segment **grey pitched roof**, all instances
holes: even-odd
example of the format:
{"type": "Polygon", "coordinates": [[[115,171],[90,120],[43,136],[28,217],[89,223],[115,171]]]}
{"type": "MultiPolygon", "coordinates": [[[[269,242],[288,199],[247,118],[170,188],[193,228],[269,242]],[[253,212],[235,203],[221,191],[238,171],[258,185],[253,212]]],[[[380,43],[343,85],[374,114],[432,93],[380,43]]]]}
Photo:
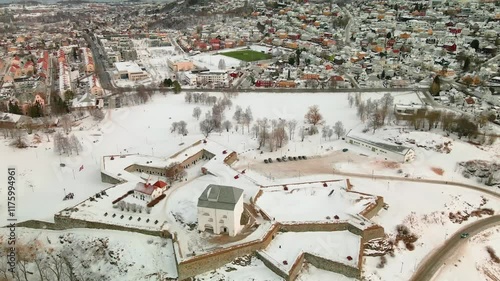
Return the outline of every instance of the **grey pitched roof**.
{"type": "Polygon", "coordinates": [[[386,143],[375,141],[370,140],[359,137],[358,136],[348,135],[348,137],[352,138],[352,139],[372,145],[398,154],[402,155],[406,155],[411,148],[405,146],[399,145],[394,145],[386,143]]]}
{"type": "Polygon", "coordinates": [[[215,209],[230,210],[234,210],[235,205],[243,194],[243,190],[238,188],[229,186],[214,185],[210,184],[206,188],[200,196],[198,200],[198,207],[211,208],[215,209]]]}

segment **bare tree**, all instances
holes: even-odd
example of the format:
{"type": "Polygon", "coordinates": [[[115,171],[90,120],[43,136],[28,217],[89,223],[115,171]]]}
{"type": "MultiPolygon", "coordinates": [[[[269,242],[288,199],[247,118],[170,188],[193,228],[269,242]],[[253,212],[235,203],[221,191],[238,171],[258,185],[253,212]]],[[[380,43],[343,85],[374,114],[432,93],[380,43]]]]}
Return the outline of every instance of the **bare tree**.
{"type": "Polygon", "coordinates": [[[67,114],[60,119],[61,125],[62,126],[65,133],[68,134],[72,129],[72,119],[71,115],[67,114]]]}
{"type": "Polygon", "coordinates": [[[257,123],[259,127],[259,136],[258,134],[259,148],[257,149],[260,149],[265,146],[269,137],[269,131],[268,133],[269,126],[269,122],[267,118],[262,118],[264,119],[259,119],[258,118],[257,123]]]}
{"type": "Polygon", "coordinates": [[[381,112],[381,110],[377,109],[369,115],[369,121],[368,125],[373,131],[373,133],[379,128],[383,126],[383,116],[381,112]]]}
{"type": "Polygon", "coordinates": [[[146,87],[141,85],[137,87],[137,95],[141,103],[146,103],[150,98],[150,94],[146,88],[146,87]]]}
{"type": "Polygon", "coordinates": [[[76,136],[72,134],[69,140],[70,146],[72,151],[73,149],[77,154],[78,155],[82,148],[82,146],[80,142],[76,136]]]}
{"type": "MultiPolygon", "coordinates": [[[[233,119],[238,125],[242,125],[243,123],[243,110],[240,106],[236,106],[236,107],[235,111],[233,115],[233,119]]],[[[244,132],[244,128],[242,128],[242,135],[244,132]]]]}
{"type": "Polygon", "coordinates": [[[286,120],[282,119],[280,119],[273,130],[272,135],[276,142],[275,141],[276,146],[280,148],[288,142],[288,137],[285,128],[286,124],[286,120]]]}
{"type": "Polygon", "coordinates": [[[357,115],[363,123],[366,119],[367,113],[367,108],[365,103],[361,101],[357,105],[357,115]]]}
{"type": "Polygon", "coordinates": [[[184,121],[179,121],[177,124],[177,130],[178,134],[185,135],[189,134],[188,133],[187,127],[187,123],[184,121]]]}
{"type": "Polygon", "coordinates": [[[220,70],[224,70],[226,69],[226,65],[225,60],[221,58],[219,61],[218,65],[218,69],[220,70]]]}
{"type": "Polygon", "coordinates": [[[211,118],[211,114],[209,118],[206,118],[200,122],[200,129],[202,133],[203,133],[205,137],[208,137],[210,133],[214,131],[216,128],[214,120],[211,118]]]}
{"type": "Polygon", "coordinates": [[[451,112],[447,112],[441,115],[441,126],[444,131],[451,132],[453,123],[455,121],[456,117],[455,113],[451,112]]]}
{"type": "Polygon", "coordinates": [[[299,132],[301,139],[302,143],[303,142],[307,133],[307,131],[305,127],[303,126],[301,126],[299,132]]]}
{"type": "Polygon", "coordinates": [[[330,128],[328,131],[327,136],[328,134],[328,136],[329,141],[334,133],[334,129],[330,128]]]}
{"type": "Polygon", "coordinates": [[[179,123],[177,122],[173,122],[171,125],[170,132],[172,133],[176,131],[178,127],[179,123]]]}
{"type": "Polygon", "coordinates": [[[21,129],[17,128],[15,128],[10,130],[10,133],[13,140],[10,144],[10,145],[15,147],[18,148],[24,148],[28,147],[28,145],[25,137],[25,131],[21,129]]]}
{"type": "Polygon", "coordinates": [[[328,133],[330,129],[330,126],[326,125],[322,128],[322,138],[324,138],[326,140],[328,137],[328,133]]]}
{"type": "Polygon", "coordinates": [[[387,120],[390,115],[391,111],[393,107],[394,100],[393,96],[389,93],[387,93],[381,98],[380,103],[380,112],[382,120],[382,121],[385,125],[386,120],[388,121],[390,120],[387,120]]]}
{"type": "Polygon", "coordinates": [[[351,93],[348,94],[348,99],[349,107],[350,107],[352,108],[354,104],[354,100],[355,102],[353,95],[352,97],[351,93]]]}
{"type": "Polygon", "coordinates": [[[71,152],[71,149],[70,142],[67,137],[62,134],[61,132],[57,132],[54,137],[53,139],[54,145],[54,151],[60,155],[64,153],[66,153],[68,156],[71,152]]]}
{"type": "Polygon", "coordinates": [[[247,126],[247,132],[249,132],[250,128],[249,129],[250,124],[253,120],[253,116],[252,111],[250,107],[247,107],[242,115],[242,123],[247,126]]]}
{"type": "Polygon", "coordinates": [[[170,172],[167,178],[170,184],[176,180],[180,180],[184,178],[187,174],[187,173],[182,165],[181,166],[178,162],[174,162],[167,166],[166,170],[170,172]]]}
{"type": "Polygon", "coordinates": [[[191,92],[186,92],[185,95],[185,102],[190,103],[192,102],[193,98],[193,96],[191,92]]]}
{"type": "Polygon", "coordinates": [[[44,129],[44,133],[46,134],[47,138],[47,142],[51,141],[50,140],[50,127],[52,122],[51,121],[52,118],[49,116],[45,116],[41,118],[41,119],[43,123],[44,129]]]}
{"type": "Polygon", "coordinates": [[[308,111],[305,116],[305,118],[306,122],[314,126],[319,125],[321,125],[323,122],[323,118],[319,111],[319,107],[316,105],[312,106],[310,106],[308,111]]]}
{"type": "Polygon", "coordinates": [[[222,104],[218,103],[217,103],[213,105],[212,110],[212,117],[215,127],[215,128],[217,131],[221,131],[222,129],[222,122],[224,119],[224,107],[222,104]]]}
{"type": "Polygon", "coordinates": [[[230,132],[228,131],[232,128],[232,124],[229,120],[225,120],[222,125],[225,130],[226,128],[226,132],[230,132]]]}
{"type": "Polygon", "coordinates": [[[226,108],[231,109],[231,108],[233,104],[230,98],[226,96],[224,96],[219,102],[226,108]]]}
{"type": "MultiPolygon", "coordinates": [[[[334,126],[333,131],[336,135],[339,140],[341,136],[345,135],[346,131],[344,127],[342,122],[341,121],[337,121],[334,126]]],[[[328,136],[331,137],[331,135],[328,136]]]]}
{"type": "Polygon", "coordinates": [[[200,107],[196,107],[193,109],[193,113],[192,116],[198,120],[199,120],[200,114],[201,116],[201,111],[200,107]]]}
{"type": "Polygon", "coordinates": [[[94,109],[90,111],[91,116],[93,116],[94,120],[99,121],[103,120],[105,116],[104,112],[100,109],[94,109]]]}
{"type": "Polygon", "coordinates": [[[438,123],[438,122],[441,118],[441,111],[437,110],[432,110],[427,113],[426,117],[428,124],[428,129],[429,131],[433,128],[437,127],[438,123]]]}
{"type": "Polygon", "coordinates": [[[290,138],[291,141],[293,137],[297,125],[297,121],[292,119],[287,122],[290,138]]]}
{"type": "Polygon", "coordinates": [[[253,134],[254,133],[255,134],[255,138],[258,138],[259,134],[259,123],[258,125],[257,123],[253,125],[251,130],[253,134]]]}

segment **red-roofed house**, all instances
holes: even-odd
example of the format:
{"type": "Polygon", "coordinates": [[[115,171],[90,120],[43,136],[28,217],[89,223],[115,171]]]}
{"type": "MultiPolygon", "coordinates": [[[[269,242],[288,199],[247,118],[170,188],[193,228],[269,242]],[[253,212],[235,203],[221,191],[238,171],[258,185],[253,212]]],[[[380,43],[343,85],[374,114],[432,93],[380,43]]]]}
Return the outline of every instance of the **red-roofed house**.
{"type": "Polygon", "coordinates": [[[168,187],[166,183],[162,181],[157,181],[156,183],[152,185],[151,183],[138,183],[135,188],[134,191],[133,197],[140,199],[140,200],[149,201],[153,200],[161,195],[165,191],[166,191],[168,187]]]}

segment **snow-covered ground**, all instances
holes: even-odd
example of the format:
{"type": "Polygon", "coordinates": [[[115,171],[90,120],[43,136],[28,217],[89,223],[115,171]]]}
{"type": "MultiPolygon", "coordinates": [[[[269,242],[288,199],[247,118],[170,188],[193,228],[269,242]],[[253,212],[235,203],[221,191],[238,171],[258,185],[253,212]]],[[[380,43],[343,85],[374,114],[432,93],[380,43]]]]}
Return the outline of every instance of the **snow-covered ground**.
{"type": "Polygon", "coordinates": [[[326,280],[345,281],[353,281],[358,279],[356,279],[347,277],[338,273],[328,271],[320,269],[315,267],[311,264],[305,263],[307,264],[304,264],[303,268],[297,278],[296,281],[322,281],[326,280]]]}
{"type": "Polygon", "coordinates": [[[256,205],[266,211],[268,215],[275,218],[278,222],[315,221],[335,221],[335,216],[338,216],[340,220],[350,220],[366,208],[370,204],[375,202],[376,196],[367,196],[355,193],[346,192],[345,181],[339,181],[337,182],[329,182],[325,188],[321,182],[311,184],[295,185],[287,185],[287,191],[283,190],[283,187],[273,188],[265,188],[263,193],[257,200],[256,205]],[[280,201],[280,205],[275,203],[280,201]],[[302,206],[299,208],[295,207],[302,206]]]}
{"type": "Polygon", "coordinates": [[[420,183],[359,179],[355,178],[350,181],[354,185],[353,190],[382,196],[389,209],[382,209],[372,220],[383,227],[389,239],[394,239],[397,232],[395,228],[399,225],[406,225],[410,231],[418,237],[413,251],[408,251],[402,241],[395,248],[395,257],[387,256],[387,264],[382,268],[377,268],[377,264],[381,261],[379,257],[366,257],[365,276],[372,280],[408,280],[424,257],[441,244],[452,234],[466,224],[476,221],[477,217],[471,217],[466,221],[455,223],[449,218],[449,214],[459,212],[464,215],[479,208],[489,208],[496,212],[500,210],[500,200],[491,196],[483,195],[479,192],[452,186],[420,183]]]}
{"type": "MultiPolygon", "coordinates": [[[[398,175],[398,169],[412,177],[430,178],[474,183],[473,179],[464,179],[455,169],[457,161],[476,159],[497,160],[500,154],[500,147],[498,143],[491,147],[478,147],[453,138],[451,153],[447,154],[416,147],[417,143],[441,144],[449,139],[437,132],[405,132],[393,126],[365,135],[388,141],[414,139],[416,144],[403,143],[416,149],[416,161],[394,168],[382,159],[375,160],[371,152],[348,144],[334,137],[330,140],[321,138],[321,134],[306,136],[303,143],[298,135],[308,106],[318,105],[327,125],[331,126],[337,121],[342,121],[347,131],[352,129],[359,134],[365,126],[356,116],[355,109],[349,107],[346,93],[241,93],[232,99],[233,107],[225,112],[225,118],[231,121],[237,104],[244,108],[250,106],[255,120],[259,118],[298,120],[295,136],[282,149],[272,152],[267,148],[259,149],[254,135],[245,127],[244,131],[232,129],[228,132],[212,133],[208,139],[239,153],[241,159],[232,166],[238,171],[247,170],[245,175],[236,180],[232,170],[224,170],[215,176],[198,176],[199,166],[188,172],[188,181],[178,188],[172,189],[158,209],[166,218],[169,230],[187,235],[185,246],[202,251],[212,244],[200,243],[209,236],[200,235],[186,224],[194,222],[196,201],[206,184],[214,183],[241,186],[252,194],[257,190],[254,180],[263,185],[279,184],[312,180],[340,179],[332,174],[332,169],[369,174],[383,174],[398,175]],[[263,164],[263,159],[280,157],[284,155],[293,156],[306,155],[310,159],[283,163],[263,164]],[[278,170],[286,170],[287,164],[295,167],[278,177],[278,170]],[[431,167],[443,168],[444,174],[438,175],[431,167]],[[318,162],[310,169],[308,164],[322,159],[331,159],[325,162],[318,162]],[[349,152],[343,153],[339,150],[348,146],[349,152]],[[181,216],[183,222],[174,221],[181,216]]],[[[10,164],[17,167],[17,203],[16,214],[19,221],[34,219],[52,221],[55,213],[84,200],[111,185],[101,182],[100,171],[100,156],[136,153],[158,157],[169,157],[182,149],[203,138],[199,128],[199,121],[192,117],[192,110],[198,106],[205,112],[211,110],[211,106],[185,103],[183,95],[156,95],[147,104],[124,108],[106,110],[106,118],[99,123],[89,118],[83,119],[76,124],[71,133],[81,140],[84,149],[77,155],[59,155],[53,151],[53,144],[40,132],[42,142],[22,151],[8,146],[9,138],[0,143],[0,169],[4,172],[10,164]],[[189,133],[186,137],[170,131],[171,123],[186,120],[189,133]],[[64,195],[70,192],[75,194],[74,200],[62,201],[64,195]]],[[[383,210],[373,220],[383,226],[387,232],[394,234],[396,225],[411,221],[411,228],[419,237],[414,251],[398,249],[394,258],[389,257],[385,269],[377,269],[378,258],[368,258],[366,267],[371,277],[380,276],[379,280],[407,280],[414,266],[418,266],[418,262],[449,235],[463,225],[451,223],[447,216],[449,212],[470,211],[481,203],[480,193],[455,187],[415,183],[360,180],[353,179],[354,190],[384,197],[389,209],[383,210]]],[[[498,211],[499,201],[485,196],[488,201],[485,206],[498,211]]],[[[250,235],[245,239],[258,239],[267,228],[263,228],[250,235]]],[[[363,98],[379,98],[381,94],[363,93],[363,98]]],[[[0,182],[7,182],[6,173],[0,173],[0,182]]],[[[6,209],[6,200],[0,200],[0,209],[6,209]]],[[[95,210],[95,215],[102,217],[104,209],[95,210]]],[[[0,212],[0,221],[5,222],[5,212],[0,212]]],[[[1,189],[0,196],[6,198],[5,189],[1,189]]],[[[34,135],[28,135],[27,140],[31,143],[34,135]]],[[[209,93],[221,97],[223,94],[209,93]]]]}
{"type": "Polygon", "coordinates": [[[448,259],[448,261],[434,276],[432,280],[436,281],[441,280],[453,281],[464,280],[497,280],[500,276],[500,225],[483,231],[470,238],[466,244],[456,251],[454,255],[448,259]],[[491,247],[497,257],[497,260],[491,257],[488,251],[487,247],[491,247]]]}
{"type": "Polygon", "coordinates": [[[334,261],[348,265],[353,267],[357,267],[361,236],[353,234],[348,231],[336,231],[332,232],[289,232],[279,233],[275,238],[263,252],[269,257],[271,261],[288,272],[301,253],[306,252],[334,261]],[[347,260],[349,255],[353,259],[347,260]]]}
{"type": "MultiPolygon", "coordinates": [[[[16,232],[17,237],[16,244],[19,250],[23,245],[35,247],[37,256],[42,257],[49,255],[43,252],[58,254],[62,251],[76,257],[74,271],[90,278],[84,280],[128,280],[132,281],[147,280],[157,280],[157,274],[161,274],[165,277],[177,277],[177,269],[171,240],[139,234],[108,230],[80,229],[74,229],[67,231],[37,230],[17,227],[16,232]],[[80,264],[89,264],[89,268],[82,268],[80,264]],[[104,276],[96,279],[98,275],[104,276]]],[[[40,280],[34,263],[30,263],[27,270],[35,273],[29,280],[40,280]]],[[[0,242],[4,243],[8,234],[6,227],[0,229],[0,242]]],[[[45,269],[49,272],[48,268],[56,266],[49,263],[45,269]]],[[[44,280],[56,280],[54,276],[44,280]]],[[[5,267],[5,261],[0,266],[5,267]]]]}
{"type": "Polygon", "coordinates": [[[201,275],[196,276],[196,280],[205,281],[218,281],[222,280],[227,281],[282,281],[283,279],[266,267],[262,261],[253,256],[245,256],[236,259],[236,260],[218,269],[201,275]]]}

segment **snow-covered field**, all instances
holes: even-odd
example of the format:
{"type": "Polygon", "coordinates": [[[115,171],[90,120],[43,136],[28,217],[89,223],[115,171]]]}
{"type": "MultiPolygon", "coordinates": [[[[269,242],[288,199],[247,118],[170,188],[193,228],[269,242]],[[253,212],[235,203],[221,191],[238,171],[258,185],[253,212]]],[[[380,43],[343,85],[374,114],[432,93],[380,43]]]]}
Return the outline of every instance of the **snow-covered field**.
{"type": "Polygon", "coordinates": [[[436,274],[432,280],[436,281],[441,280],[498,280],[500,277],[500,260],[498,257],[500,254],[500,226],[491,228],[475,235],[474,237],[470,238],[466,244],[460,248],[436,274]],[[497,257],[497,261],[493,259],[488,252],[487,247],[491,247],[497,257]]]}
{"type": "MultiPolygon", "coordinates": [[[[75,257],[70,259],[74,264],[77,275],[87,276],[85,280],[128,280],[132,281],[147,280],[157,280],[158,274],[167,277],[177,277],[177,272],[173,249],[172,241],[146,235],[118,231],[86,229],[74,229],[66,231],[39,230],[23,228],[17,228],[16,232],[17,238],[16,245],[19,250],[24,245],[34,248],[36,257],[41,259],[51,254],[59,254],[63,251],[67,257],[75,257]],[[85,263],[90,267],[81,267],[85,263]]],[[[28,280],[40,280],[34,263],[29,263],[26,270],[36,273],[28,280]]],[[[8,234],[7,229],[3,228],[0,231],[0,242],[4,245],[8,234]]],[[[49,268],[55,268],[56,264],[52,264],[50,258],[47,264],[42,263],[42,267],[50,274],[49,268]]],[[[49,275],[48,280],[56,280],[55,276],[49,275]]],[[[4,267],[6,263],[2,262],[0,266],[4,267]]]]}
{"type": "Polygon", "coordinates": [[[380,257],[366,257],[365,274],[370,280],[408,280],[424,257],[441,244],[456,231],[467,224],[476,221],[477,217],[471,217],[466,221],[455,223],[449,218],[449,214],[459,212],[463,215],[469,214],[474,210],[481,208],[489,208],[496,212],[500,210],[500,200],[491,196],[483,195],[479,192],[451,186],[421,183],[358,179],[354,178],[350,181],[354,185],[353,190],[383,196],[385,203],[389,205],[387,210],[383,209],[372,220],[383,227],[389,239],[394,239],[397,233],[396,228],[399,224],[407,226],[411,232],[417,236],[418,240],[414,243],[415,249],[411,251],[406,249],[404,243],[400,243],[395,248],[395,257],[387,256],[387,264],[382,268],[376,268],[380,261],[380,257]]]}
{"type": "Polygon", "coordinates": [[[374,203],[376,199],[374,196],[366,196],[345,191],[345,181],[339,181],[337,182],[329,182],[325,188],[321,182],[312,184],[296,185],[287,185],[287,191],[283,190],[283,187],[273,188],[266,188],[260,198],[256,201],[257,206],[263,209],[272,217],[281,222],[308,221],[332,221],[336,215],[341,220],[350,219],[365,209],[370,203],[374,203]],[[295,208],[300,205],[302,208],[295,208]],[[275,203],[280,201],[280,205],[275,203]]]}
{"type": "MultiPolygon", "coordinates": [[[[248,129],[210,134],[209,139],[238,152],[241,159],[233,165],[237,172],[247,168],[246,174],[235,180],[231,170],[223,170],[219,175],[198,177],[199,166],[188,172],[188,181],[178,188],[174,188],[152,214],[165,216],[169,230],[188,235],[184,246],[202,250],[211,245],[195,239],[200,235],[187,224],[195,222],[197,197],[209,183],[236,185],[248,190],[248,194],[254,194],[256,190],[255,180],[264,185],[279,184],[315,180],[340,179],[331,173],[333,167],[341,171],[369,174],[373,173],[439,179],[475,183],[473,179],[464,179],[455,169],[457,161],[474,159],[497,160],[500,154],[500,144],[480,148],[452,137],[452,148],[449,154],[437,152],[432,149],[418,148],[416,144],[425,144],[429,146],[446,142],[448,138],[436,132],[405,132],[393,126],[366,135],[389,141],[399,140],[416,149],[416,160],[396,168],[381,159],[375,160],[371,152],[348,144],[334,137],[330,140],[321,138],[321,133],[313,136],[306,136],[303,143],[298,135],[308,106],[318,105],[327,125],[331,126],[337,121],[342,121],[347,131],[352,130],[360,134],[365,126],[356,116],[355,108],[349,108],[346,93],[317,93],[313,94],[289,93],[241,93],[232,99],[233,105],[224,115],[231,122],[236,105],[252,108],[254,121],[259,118],[298,120],[296,135],[281,149],[270,153],[268,147],[258,151],[258,142],[248,129]],[[263,164],[263,159],[280,157],[284,155],[305,155],[312,159],[283,163],[263,164]],[[317,161],[316,154],[331,158],[325,162],[319,162],[311,170],[306,161],[317,161]],[[273,170],[286,170],[287,164],[296,166],[278,177],[273,170]],[[438,175],[432,167],[442,168],[445,173],[438,175]],[[406,138],[415,139],[415,145],[405,142],[406,138]],[[349,152],[338,152],[348,146],[349,152]]],[[[45,135],[40,133],[42,142],[22,150],[12,148],[8,144],[11,140],[5,139],[0,145],[0,168],[3,172],[11,165],[17,167],[17,205],[16,214],[19,221],[34,219],[52,221],[54,214],[63,209],[74,205],[112,185],[100,182],[100,157],[104,155],[137,153],[159,157],[167,157],[203,138],[199,128],[199,121],[192,117],[193,108],[199,106],[205,114],[212,108],[206,105],[186,104],[182,95],[157,95],[147,104],[124,108],[106,110],[106,118],[98,124],[89,117],[78,122],[71,133],[81,140],[84,149],[77,155],[59,155],[54,153],[52,141],[48,141],[45,135]],[[186,137],[170,132],[171,123],[186,120],[189,133],[186,137]],[[70,192],[75,194],[74,200],[62,201],[63,197],[70,192]]],[[[379,258],[367,258],[366,273],[374,280],[407,280],[413,269],[434,248],[443,242],[445,238],[463,225],[452,223],[448,217],[448,212],[471,211],[482,203],[480,193],[456,187],[414,183],[353,179],[354,190],[384,197],[389,209],[383,210],[373,220],[384,227],[387,233],[394,235],[396,225],[406,223],[419,237],[414,251],[406,251],[402,245],[396,250],[394,258],[389,257],[384,269],[376,269],[379,258]]],[[[488,201],[482,206],[498,211],[498,200],[485,196],[488,201]]],[[[103,209],[88,211],[88,215],[100,216],[112,206],[108,206],[103,209]]],[[[363,98],[379,98],[382,94],[362,93],[363,98]]],[[[6,183],[6,173],[0,173],[0,182],[6,183]]],[[[0,209],[6,209],[6,200],[0,200],[0,209]]],[[[5,222],[6,212],[0,212],[0,221],[5,222]]],[[[419,98],[405,95],[403,99],[408,101],[419,98]]],[[[326,214],[321,210],[313,214],[322,217],[326,214]]],[[[1,189],[0,196],[6,198],[5,189],[1,189]]],[[[258,232],[249,238],[258,238],[262,233],[258,232]]],[[[315,200],[313,196],[307,204],[312,205],[315,200]]],[[[34,135],[28,135],[27,140],[31,142],[34,135]]],[[[263,280],[276,280],[265,276],[263,280]]],[[[278,218],[281,210],[276,208],[278,218]]],[[[328,206],[324,212],[331,212],[328,206]]]]}
{"type": "Polygon", "coordinates": [[[348,231],[335,231],[333,232],[287,232],[278,234],[264,251],[271,259],[277,265],[287,271],[289,271],[296,260],[302,252],[307,252],[334,261],[348,265],[353,267],[357,267],[360,242],[360,236],[353,234],[348,231]],[[353,259],[347,260],[349,255],[353,259]]]}
{"type": "Polygon", "coordinates": [[[225,265],[225,266],[213,271],[200,275],[196,276],[196,280],[205,281],[218,281],[222,280],[227,281],[282,281],[283,279],[266,267],[262,261],[253,256],[245,256],[237,259],[231,263],[225,265]]]}

